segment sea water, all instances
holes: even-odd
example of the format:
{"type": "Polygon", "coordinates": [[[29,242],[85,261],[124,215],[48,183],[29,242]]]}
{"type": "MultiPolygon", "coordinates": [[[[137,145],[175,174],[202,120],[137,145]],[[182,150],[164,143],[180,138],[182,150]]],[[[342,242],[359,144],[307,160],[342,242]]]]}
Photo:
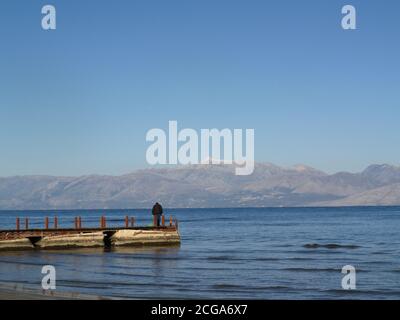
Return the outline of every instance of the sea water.
{"type": "MultiPolygon", "coordinates": [[[[400,299],[400,207],[344,207],[340,208],[251,208],[229,209],[165,209],[167,223],[171,214],[178,219],[182,243],[180,247],[128,247],[112,249],[35,250],[20,252],[0,252],[0,283],[40,290],[42,277],[41,270],[44,265],[55,265],[57,291],[62,291],[118,298],[167,298],[286,299],[400,299]],[[342,268],[346,265],[354,266],[356,273],[356,290],[346,290],[342,289],[342,268]]],[[[60,227],[73,227],[73,217],[81,215],[83,226],[99,226],[100,215],[107,215],[107,225],[123,226],[124,215],[135,216],[137,225],[150,225],[152,220],[150,210],[78,210],[74,211],[0,211],[0,228],[14,228],[16,217],[30,217],[30,227],[43,227],[45,216],[58,216],[60,227]]]]}

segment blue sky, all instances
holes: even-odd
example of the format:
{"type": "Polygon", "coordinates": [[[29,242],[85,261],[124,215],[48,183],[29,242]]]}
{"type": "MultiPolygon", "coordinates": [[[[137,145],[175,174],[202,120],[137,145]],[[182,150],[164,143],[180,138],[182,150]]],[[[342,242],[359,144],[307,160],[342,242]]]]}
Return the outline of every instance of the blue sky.
{"type": "Polygon", "coordinates": [[[169,120],[177,120],[180,128],[255,128],[255,161],[267,161],[286,166],[302,163],[330,172],[343,170],[358,171],[372,163],[399,163],[400,75],[400,3],[396,1],[316,1],[193,0],[91,1],[38,1],[4,0],[0,5],[0,176],[31,174],[72,175],[93,174],[120,174],[146,167],[145,152],[149,145],[145,140],[146,131],[153,128],[167,129],[169,120]],[[46,4],[54,4],[57,10],[57,31],[41,30],[41,7],[46,4]],[[357,30],[345,31],[341,28],[341,7],[350,3],[357,8],[357,30]]]}

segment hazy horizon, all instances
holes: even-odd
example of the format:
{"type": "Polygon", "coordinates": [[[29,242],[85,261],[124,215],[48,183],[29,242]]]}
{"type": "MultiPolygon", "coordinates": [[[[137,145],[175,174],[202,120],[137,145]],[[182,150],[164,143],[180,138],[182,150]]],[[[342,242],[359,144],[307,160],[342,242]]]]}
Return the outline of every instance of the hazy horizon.
{"type": "MultiPolygon", "coordinates": [[[[143,167],[136,168],[128,172],[118,174],[98,173],[90,173],[78,175],[62,175],[41,173],[31,174],[24,174],[8,175],[0,176],[0,178],[25,177],[23,176],[39,176],[62,177],[73,177],[96,176],[107,176],[116,177],[128,175],[135,172],[143,170],[147,170],[172,169],[172,170],[177,169],[193,167],[222,166],[230,166],[234,167],[234,165],[226,164],[216,164],[212,165],[196,164],[192,164],[184,165],[181,164],[177,165],[160,165],[152,166],[148,165],[143,167]]],[[[386,163],[373,163],[369,164],[360,170],[358,171],[343,170],[332,172],[326,171],[316,167],[311,166],[307,164],[301,163],[296,163],[292,165],[282,165],[270,162],[262,162],[256,161],[254,165],[269,165],[277,167],[288,170],[303,166],[310,169],[316,170],[328,175],[334,175],[343,172],[354,174],[360,173],[362,172],[371,166],[388,166],[398,168],[400,168],[400,164],[386,163]]]]}

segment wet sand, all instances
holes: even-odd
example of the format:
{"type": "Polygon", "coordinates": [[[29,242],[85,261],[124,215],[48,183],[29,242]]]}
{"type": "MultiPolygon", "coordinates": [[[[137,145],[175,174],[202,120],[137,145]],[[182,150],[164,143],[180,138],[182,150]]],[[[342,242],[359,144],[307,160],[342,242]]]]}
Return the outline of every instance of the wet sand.
{"type": "Polygon", "coordinates": [[[78,293],[65,292],[49,291],[37,291],[21,289],[15,289],[4,287],[0,285],[0,300],[108,300],[108,298],[98,296],[90,295],[85,295],[78,293]]]}
{"type": "Polygon", "coordinates": [[[43,295],[17,291],[10,291],[6,290],[8,291],[0,291],[0,300],[48,300],[55,299],[50,297],[43,295]]]}

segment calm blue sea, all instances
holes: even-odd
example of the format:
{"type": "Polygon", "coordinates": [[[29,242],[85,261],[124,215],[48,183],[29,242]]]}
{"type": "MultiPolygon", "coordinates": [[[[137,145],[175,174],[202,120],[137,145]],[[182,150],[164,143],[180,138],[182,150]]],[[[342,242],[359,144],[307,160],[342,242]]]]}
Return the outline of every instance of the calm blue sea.
{"type": "MultiPolygon", "coordinates": [[[[192,209],[166,210],[167,217],[171,214],[179,219],[182,242],[181,247],[165,248],[82,249],[55,251],[0,252],[0,283],[17,284],[27,287],[41,289],[41,266],[50,264],[55,266],[57,271],[57,290],[121,298],[195,298],[288,299],[400,299],[400,207],[369,207],[365,208],[294,208],[192,209]],[[349,264],[356,268],[356,291],[344,291],[341,286],[342,277],[341,268],[349,264]]],[[[119,219],[126,215],[135,216],[139,225],[151,224],[151,212],[144,210],[104,210],[80,211],[39,212],[35,211],[16,212],[0,211],[0,228],[14,227],[15,217],[36,217],[30,222],[42,227],[45,216],[59,216],[59,224],[64,227],[73,226],[73,216],[82,215],[84,226],[98,225],[100,215],[107,215],[109,224],[122,225],[119,219]]]]}

